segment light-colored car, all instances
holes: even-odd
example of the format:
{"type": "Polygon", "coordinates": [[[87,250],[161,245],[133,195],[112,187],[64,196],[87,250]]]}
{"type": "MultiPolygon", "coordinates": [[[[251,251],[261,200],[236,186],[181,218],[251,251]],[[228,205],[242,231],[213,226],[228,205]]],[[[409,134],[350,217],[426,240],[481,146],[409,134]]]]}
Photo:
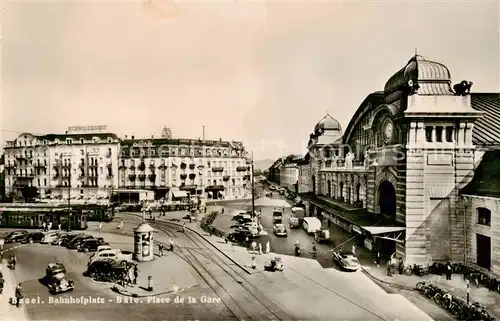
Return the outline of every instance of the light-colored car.
{"type": "Polygon", "coordinates": [[[44,237],[40,243],[43,244],[49,244],[53,242],[59,238],[59,232],[49,232],[45,234],[44,237]]]}
{"type": "Polygon", "coordinates": [[[360,264],[356,256],[350,253],[334,252],[333,253],[333,259],[344,269],[350,271],[356,271],[360,268],[360,264]]]}
{"type": "Polygon", "coordinates": [[[95,252],[97,253],[91,257],[87,265],[89,265],[96,261],[105,260],[112,260],[120,264],[124,265],[128,264],[127,263],[132,261],[132,253],[126,253],[119,249],[111,249],[109,250],[103,250],[99,252],[95,252]]]}
{"type": "Polygon", "coordinates": [[[275,235],[280,236],[287,236],[287,230],[285,225],[283,224],[277,224],[273,226],[273,230],[275,235]]]}

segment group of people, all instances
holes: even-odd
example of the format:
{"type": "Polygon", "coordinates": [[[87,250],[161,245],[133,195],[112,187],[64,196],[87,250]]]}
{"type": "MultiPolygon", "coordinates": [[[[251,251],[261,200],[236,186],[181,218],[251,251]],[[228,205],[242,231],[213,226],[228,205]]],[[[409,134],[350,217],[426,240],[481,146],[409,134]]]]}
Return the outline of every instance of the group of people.
{"type": "MultiPolygon", "coordinates": [[[[163,256],[165,248],[165,245],[163,243],[159,243],[158,248],[159,252],[159,256],[163,256]]],[[[174,249],[174,242],[172,238],[169,238],[169,248],[166,250],[171,251],[175,250],[174,249]]]]}

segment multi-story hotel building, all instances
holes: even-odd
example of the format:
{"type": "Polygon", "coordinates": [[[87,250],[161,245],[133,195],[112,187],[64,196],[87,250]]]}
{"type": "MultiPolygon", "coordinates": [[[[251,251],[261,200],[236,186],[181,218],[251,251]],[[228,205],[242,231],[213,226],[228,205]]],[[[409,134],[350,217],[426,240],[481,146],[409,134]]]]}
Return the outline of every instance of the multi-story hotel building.
{"type": "Polygon", "coordinates": [[[107,126],[89,126],[85,127],[70,127],[65,134],[34,135],[27,133],[20,134],[14,141],[7,142],[5,148],[5,177],[6,195],[12,197],[22,197],[22,190],[24,186],[32,186],[37,187],[41,198],[68,198],[69,194],[71,198],[78,199],[107,197],[117,182],[119,138],[114,133],[107,133],[107,126]]]}
{"type": "Polygon", "coordinates": [[[247,154],[241,142],[217,140],[175,139],[167,137],[163,138],[135,139],[132,135],[131,139],[126,139],[121,142],[118,189],[145,189],[154,190],[156,199],[166,196],[170,199],[183,195],[203,195],[210,199],[240,199],[249,197],[251,190],[251,163],[247,159],[247,154]]]}

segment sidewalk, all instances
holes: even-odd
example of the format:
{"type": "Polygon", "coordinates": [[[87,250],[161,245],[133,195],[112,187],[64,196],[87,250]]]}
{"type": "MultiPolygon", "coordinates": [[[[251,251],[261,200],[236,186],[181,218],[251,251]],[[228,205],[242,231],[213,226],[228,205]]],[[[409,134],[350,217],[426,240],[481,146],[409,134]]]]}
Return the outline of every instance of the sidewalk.
{"type": "Polygon", "coordinates": [[[2,271],[4,279],[4,287],[3,292],[0,296],[0,321],[25,321],[29,320],[25,309],[22,303],[19,309],[14,305],[9,302],[10,298],[15,297],[15,289],[17,285],[15,278],[12,271],[7,268],[6,264],[2,262],[0,265],[0,271],[2,271]]]}

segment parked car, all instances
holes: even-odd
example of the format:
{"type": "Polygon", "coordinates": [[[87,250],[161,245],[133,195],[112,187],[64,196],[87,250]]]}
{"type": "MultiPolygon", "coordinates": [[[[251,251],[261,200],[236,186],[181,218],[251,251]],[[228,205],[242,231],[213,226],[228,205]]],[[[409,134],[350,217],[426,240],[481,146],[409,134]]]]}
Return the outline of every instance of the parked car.
{"type": "Polygon", "coordinates": [[[50,232],[46,234],[45,234],[43,239],[42,239],[40,243],[44,244],[48,244],[53,242],[54,241],[59,238],[59,232],[50,232]]]}
{"type": "Polygon", "coordinates": [[[285,225],[283,224],[277,224],[273,226],[273,230],[275,235],[278,236],[282,236],[286,237],[287,235],[287,230],[285,225]]]}
{"type": "Polygon", "coordinates": [[[66,242],[66,247],[70,249],[76,249],[78,242],[82,240],[93,238],[92,236],[84,234],[79,234],[81,235],[77,235],[77,236],[70,239],[66,242]]]}
{"type": "Polygon", "coordinates": [[[94,239],[94,237],[90,235],[85,235],[76,240],[77,241],[72,242],[72,246],[71,244],[70,249],[77,249],[77,251],[86,240],[94,239]]]}
{"type": "Polygon", "coordinates": [[[353,254],[340,252],[333,252],[333,260],[339,264],[343,269],[350,271],[356,271],[360,268],[360,264],[357,258],[353,254]]]}
{"type": "Polygon", "coordinates": [[[116,249],[113,249],[109,250],[104,250],[97,253],[91,257],[87,265],[88,266],[90,265],[94,262],[104,260],[112,260],[117,262],[122,265],[126,265],[130,262],[132,261],[132,253],[126,252],[121,251],[123,250],[116,249]]]}
{"type": "Polygon", "coordinates": [[[97,251],[97,248],[101,245],[110,245],[107,243],[105,243],[103,238],[92,238],[94,239],[89,239],[85,240],[77,246],[78,251],[83,252],[92,252],[97,251]]]}
{"type": "Polygon", "coordinates": [[[62,234],[58,237],[59,238],[50,243],[53,245],[67,246],[66,245],[67,243],[78,234],[74,234],[66,233],[64,234],[62,234]]]}
{"type": "Polygon", "coordinates": [[[66,270],[62,263],[49,263],[46,269],[46,276],[42,279],[42,283],[46,285],[49,289],[50,293],[54,294],[74,290],[74,282],[67,279],[66,270]]]}
{"type": "Polygon", "coordinates": [[[29,233],[24,236],[20,241],[22,244],[35,243],[40,243],[43,239],[45,235],[43,233],[39,232],[35,232],[33,233],[29,233]]]}
{"type": "Polygon", "coordinates": [[[26,230],[17,230],[19,231],[14,231],[10,233],[4,238],[4,242],[7,243],[13,243],[18,242],[24,238],[28,233],[26,230]]]}

